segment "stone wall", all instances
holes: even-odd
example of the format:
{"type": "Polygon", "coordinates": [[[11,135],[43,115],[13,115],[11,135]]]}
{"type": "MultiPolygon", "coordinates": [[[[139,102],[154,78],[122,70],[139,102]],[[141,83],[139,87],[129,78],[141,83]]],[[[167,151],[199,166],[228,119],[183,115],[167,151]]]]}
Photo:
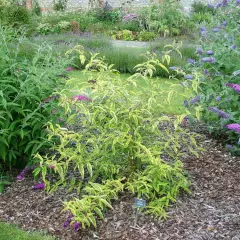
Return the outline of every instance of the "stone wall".
{"type": "MultiPolygon", "coordinates": [[[[88,8],[89,6],[89,0],[68,0],[68,7],[67,5],[68,10],[76,10],[80,8],[88,8]]],[[[38,0],[41,7],[43,11],[45,11],[52,10],[53,2],[53,0],[38,0]]],[[[150,2],[152,0],[133,0],[133,4],[132,2],[131,6],[147,6],[150,2]]],[[[127,0],[108,0],[108,3],[113,7],[120,7],[123,2],[125,2],[127,6],[127,0]]],[[[191,4],[195,1],[193,0],[180,0],[185,10],[188,11],[190,10],[191,4]]],[[[216,2],[216,0],[200,0],[206,3],[211,3],[216,2]]],[[[158,2],[161,2],[163,0],[158,0],[158,2]]]]}

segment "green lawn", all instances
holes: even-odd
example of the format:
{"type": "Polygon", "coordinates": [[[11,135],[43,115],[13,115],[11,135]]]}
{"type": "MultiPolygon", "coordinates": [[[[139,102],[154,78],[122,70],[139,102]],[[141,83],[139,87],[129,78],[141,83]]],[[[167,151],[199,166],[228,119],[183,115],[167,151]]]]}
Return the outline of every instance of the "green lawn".
{"type": "Polygon", "coordinates": [[[19,229],[16,227],[8,224],[2,223],[0,223],[0,240],[52,240],[56,239],[50,236],[47,236],[43,234],[34,232],[29,233],[19,229]]]}
{"type": "MultiPolygon", "coordinates": [[[[185,109],[183,105],[183,101],[191,97],[191,91],[187,89],[180,85],[180,81],[175,79],[159,78],[152,78],[151,81],[158,81],[161,87],[162,95],[160,95],[158,100],[162,102],[162,109],[159,109],[160,112],[168,114],[180,114],[184,113],[185,109]],[[173,91],[173,94],[171,98],[170,104],[168,103],[167,98],[170,91],[173,91]]],[[[80,88],[82,82],[88,80],[88,76],[82,71],[71,71],[73,72],[69,72],[68,76],[70,77],[70,83],[68,84],[68,88],[72,95],[82,94],[80,93],[78,89],[80,88]]],[[[124,81],[131,75],[127,74],[121,74],[120,76],[124,85],[124,81]]],[[[139,85],[142,87],[148,87],[142,79],[139,79],[139,85]]]]}

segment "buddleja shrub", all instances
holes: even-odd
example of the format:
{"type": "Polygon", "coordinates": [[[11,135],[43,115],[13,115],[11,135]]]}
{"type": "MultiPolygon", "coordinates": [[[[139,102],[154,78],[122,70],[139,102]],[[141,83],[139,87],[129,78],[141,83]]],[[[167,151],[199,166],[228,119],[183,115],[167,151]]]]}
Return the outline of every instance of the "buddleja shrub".
{"type": "Polygon", "coordinates": [[[56,76],[62,69],[63,65],[62,60],[53,60],[50,48],[36,47],[36,52],[32,57],[24,58],[24,54],[20,52],[20,47],[23,42],[28,43],[24,37],[17,35],[15,31],[10,29],[5,29],[0,26],[0,76],[1,74],[0,88],[0,162],[4,161],[10,167],[17,164],[22,165],[31,160],[31,155],[34,154],[44,147],[50,144],[46,139],[46,133],[44,125],[50,120],[50,115],[52,116],[52,109],[47,103],[51,100],[55,101],[52,95],[57,86],[61,87],[61,79],[56,76]]]}
{"type": "Polygon", "coordinates": [[[240,154],[240,150],[239,146],[240,142],[240,82],[240,60],[239,56],[240,52],[240,27],[239,18],[240,4],[239,0],[224,0],[215,6],[209,5],[214,8],[216,13],[209,25],[200,27],[201,37],[201,47],[197,47],[198,59],[190,59],[186,69],[186,73],[185,78],[188,79],[184,86],[193,86],[197,96],[195,98],[185,102],[185,105],[190,109],[197,108],[201,113],[201,117],[208,125],[209,131],[217,135],[222,135],[226,139],[227,147],[231,149],[235,154],[240,154]],[[233,129],[229,124],[235,124],[233,129]]]}
{"type": "MultiPolygon", "coordinates": [[[[136,66],[137,73],[123,83],[117,71],[113,69],[113,65],[107,65],[97,54],[93,54],[86,67],[89,78],[88,82],[83,82],[80,88],[82,95],[76,96],[69,100],[62,90],[59,107],[64,108],[69,117],[65,129],[50,123],[49,128],[49,141],[54,140],[55,144],[47,155],[43,157],[37,153],[36,158],[40,163],[40,167],[35,170],[35,175],[41,172],[47,191],[53,191],[62,186],[69,187],[69,190],[78,189],[79,198],[64,203],[64,210],[72,212],[64,225],[67,226],[70,222],[74,223],[75,229],[79,230],[80,222],[83,228],[91,225],[96,226],[96,217],[104,218],[103,210],[111,207],[111,199],[117,199],[119,192],[128,191],[148,200],[147,212],[159,217],[166,216],[165,210],[168,205],[175,200],[181,190],[188,191],[189,183],[187,179],[180,159],[183,154],[183,147],[196,154],[196,143],[193,136],[188,131],[181,129],[178,125],[185,116],[178,116],[174,121],[158,112],[162,103],[158,100],[162,93],[159,83],[147,78],[152,76],[157,66],[167,70],[163,64],[170,61],[169,51],[165,51],[161,62],[154,54],[147,53],[147,59],[145,63],[136,66]],[[139,77],[146,80],[146,86],[142,87],[138,82],[139,77]],[[98,71],[97,77],[93,78],[92,72],[98,71]],[[56,173],[55,177],[51,176],[51,172],[56,173]]],[[[84,63],[86,58],[83,48],[78,46],[74,50],[79,51],[81,63],[84,63]]]]}

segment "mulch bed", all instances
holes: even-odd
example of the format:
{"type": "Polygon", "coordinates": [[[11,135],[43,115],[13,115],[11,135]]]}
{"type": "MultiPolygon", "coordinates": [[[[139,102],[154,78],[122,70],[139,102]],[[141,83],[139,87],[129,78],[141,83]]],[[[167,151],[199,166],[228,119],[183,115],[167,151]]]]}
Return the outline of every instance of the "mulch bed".
{"type": "Polygon", "coordinates": [[[134,211],[133,206],[134,196],[127,195],[121,196],[119,200],[113,203],[114,210],[107,212],[105,220],[99,222],[97,230],[93,228],[86,230],[82,230],[78,232],[74,232],[72,227],[65,229],[61,227],[67,216],[62,210],[62,201],[71,199],[77,195],[74,193],[66,193],[63,189],[51,195],[46,194],[43,190],[34,191],[31,187],[35,184],[31,176],[20,182],[16,182],[11,185],[4,194],[0,196],[0,217],[1,221],[14,223],[23,228],[29,230],[44,230],[60,239],[69,240],[107,239],[152,240],[176,240],[180,239],[189,240],[210,240],[215,239],[240,240],[240,159],[232,156],[223,150],[221,146],[214,140],[202,135],[201,140],[206,150],[198,157],[188,157],[183,160],[185,167],[191,176],[192,186],[190,195],[184,195],[179,198],[177,202],[168,209],[168,214],[169,218],[166,220],[156,220],[151,217],[140,214],[137,225],[134,228],[134,211]]]}

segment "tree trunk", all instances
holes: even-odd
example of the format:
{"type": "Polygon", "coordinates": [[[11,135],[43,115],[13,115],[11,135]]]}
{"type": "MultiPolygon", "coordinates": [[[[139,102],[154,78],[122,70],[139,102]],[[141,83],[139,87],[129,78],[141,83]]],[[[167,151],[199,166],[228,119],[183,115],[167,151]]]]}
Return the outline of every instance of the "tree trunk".
{"type": "Polygon", "coordinates": [[[26,0],[26,6],[30,11],[32,8],[32,0],[26,0]]]}

